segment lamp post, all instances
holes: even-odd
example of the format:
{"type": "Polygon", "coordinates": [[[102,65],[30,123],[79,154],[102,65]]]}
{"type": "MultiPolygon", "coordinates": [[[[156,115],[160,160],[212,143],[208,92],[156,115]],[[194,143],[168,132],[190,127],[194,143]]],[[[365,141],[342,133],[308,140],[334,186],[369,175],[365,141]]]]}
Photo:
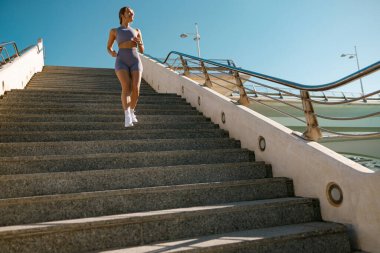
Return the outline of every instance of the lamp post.
{"type": "MultiPolygon", "coordinates": [[[[354,54],[341,54],[341,57],[346,57],[346,55],[349,59],[356,58],[356,61],[358,70],[360,70],[359,62],[358,57],[356,46],[354,46],[355,52],[354,54]]],[[[359,80],[360,80],[362,95],[363,97],[364,95],[364,90],[363,85],[361,77],[359,80]]],[[[364,97],[363,100],[364,101],[366,101],[364,97]]]]}
{"type": "Polygon", "coordinates": [[[199,24],[195,23],[196,31],[195,35],[194,33],[184,33],[179,36],[182,38],[186,38],[190,35],[194,35],[194,38],[192,38],[196,41],[197,47],[198,56],[200,59],[200,42],[199,44],[200,39],[200,35],[198,29],[198,25],[199,24]]]}

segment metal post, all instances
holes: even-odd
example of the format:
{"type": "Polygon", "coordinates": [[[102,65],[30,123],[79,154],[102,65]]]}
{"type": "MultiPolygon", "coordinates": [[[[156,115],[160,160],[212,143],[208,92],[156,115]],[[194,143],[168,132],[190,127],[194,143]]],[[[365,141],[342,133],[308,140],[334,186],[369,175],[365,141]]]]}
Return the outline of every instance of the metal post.
{"type": "Polygon", "coordinates": [[[185,59],[184,60],[182,56],[180,56],[181,61],[183,66],[184,72],[183,74],[186,76],[189,76],[190,74],[189,68],[187,64],[187,61],[185,59]]]}
{"type": "Polygon", "coordinates": [[[11,58],[6,47],[3,47],[4,50],[7,56],[8,62],[11,62],[11,58]]]}
{"type": "Polygon", "coordinates": [[[240,99],[237,101],[241,104],[247,106],[250,104],[249,101],[248,97],[242,82],[240,77],[238,71],[234,71],[234,75],[238,89],[239,89],[240,99]]]}
{"type": "MultiPolygon", "coordinates": [[[[356,46],[356,45],[354,46],[355,50],[355,54],[357,65],[358,70],[360,70],[359,62],[358,57],[356,46]]],[[[360,80],[362,95],[363,96],[365,95],[363,85],[361,77],[359,80],[360,80]]],[[[363,101],[366,102],[366,100],[367,99],[363,98],[363,101]]]]}
{"type": "Polygon", "coordinates": [[[205,76],[205,85],[210,88],[214,87],[213,86],[208,73],[203,61],[200,62],[202,69],[202,70],[205,76]]]}
{"type": "Polygon", "coordinates": [[[308,91],[301,90],[300,93],[304,110],[306,120],[307,124],[307,128],[303,135],[306,139],[310,140],[315,141],[319,140],[322,136],[318,123],[317,119],[314,113],[314,110],[312,104],[310,100],[310,96],[308,91]]]}
{"type": "Polygon", "coordinates": [[[16,43],[13,43],[14,49],[16,53],[17,56],[19,57],[20,56],[19,53],[16,43]]]}
{"type": "Polygon", "coordinates": [[[199,46],[200,42],[199,44],[200,39],[200,35],[198,29],[198,25],[199,24],[195,23],[196,29],[196,37],[193,39],[196,40],[197,46],[198,57],[200,58],[201,57],[200,52],[200,44],[199,46]]]}

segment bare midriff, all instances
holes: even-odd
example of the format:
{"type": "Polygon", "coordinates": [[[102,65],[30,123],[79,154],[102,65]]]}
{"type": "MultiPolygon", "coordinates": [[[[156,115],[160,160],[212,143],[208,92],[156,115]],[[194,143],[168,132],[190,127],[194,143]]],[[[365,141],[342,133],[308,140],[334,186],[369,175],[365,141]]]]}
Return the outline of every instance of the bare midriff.
{"type": "Polygon", "coordinates": [[[120,48],[133,48],[137,47],[137,43],[133,41],[125,41],[121,43],[117,46],[120,48]]]}

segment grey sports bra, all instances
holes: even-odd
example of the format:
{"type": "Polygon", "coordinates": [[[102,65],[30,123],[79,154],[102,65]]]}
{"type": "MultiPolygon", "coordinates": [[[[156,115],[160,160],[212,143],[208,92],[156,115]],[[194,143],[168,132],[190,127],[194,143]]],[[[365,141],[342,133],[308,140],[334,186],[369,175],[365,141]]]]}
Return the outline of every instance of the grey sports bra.
{"type": "Polygon", "coordinates": [[[130,26],[126,27],[122,26],[121,27],[117,28],[117,32],[116,39],[117,43],[119,44],[126,41],[131,41],[132,38],[137,36],[137,31],[131,27],[130,26]]]}

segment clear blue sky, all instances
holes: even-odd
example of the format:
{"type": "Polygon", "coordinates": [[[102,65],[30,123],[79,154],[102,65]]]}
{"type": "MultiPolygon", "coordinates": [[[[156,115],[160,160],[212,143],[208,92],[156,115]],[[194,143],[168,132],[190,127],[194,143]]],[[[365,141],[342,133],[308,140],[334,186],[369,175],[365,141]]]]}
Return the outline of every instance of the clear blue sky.
{"type": "MultiPolygon", "coordinates": [[[[165,57],[170,51],[174,50],[196,55],[196,44],[191,38],[181,39],[178,35],[184,32],[195,32],[194,22],[198,22],[201,36],[201,53],[203,58],[233,59],[240,67],[296,82],[313,85],[334,81],[355,71],[356,65],[355,59],[340,58],[341,53],[353,53],[356,44],[361,68],[380,60],[380,0],[219,0],[132,0],[128,1],[86,0],[0,0],[0,41],[16,41],[20,49],[35,43],[40,36],[44,39],[46,50],[46,65],[57,65],[102,67],[113,68],[114,59],[106,53],[106,44],[110,28],[119,26],[118,13],[120,7],[128,5],[135,10],[136,17],[132,26],[142,30],[147,54],[157,57],[165,57]]],[[[363,79],[366,90],[380,89],[380,73],[371,78],[363,79]]],[[[350,86],[350,90],[359,91],[359,83],[350,86]]]]}

